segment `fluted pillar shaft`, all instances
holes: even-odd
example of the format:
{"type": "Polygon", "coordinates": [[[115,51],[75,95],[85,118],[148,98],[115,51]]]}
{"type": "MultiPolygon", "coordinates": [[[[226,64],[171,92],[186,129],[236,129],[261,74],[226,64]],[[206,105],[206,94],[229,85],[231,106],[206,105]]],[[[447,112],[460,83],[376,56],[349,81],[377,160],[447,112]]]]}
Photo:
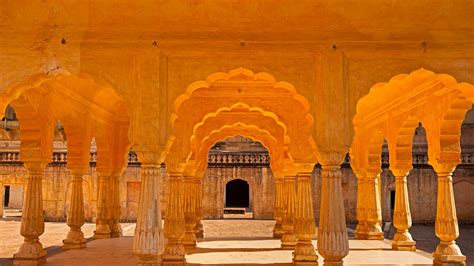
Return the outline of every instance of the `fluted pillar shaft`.
{"type": "Polygon", "coordinates": [[[434,258],[433,265],[465,265],[466,258],[462,253],[455,241],[459,235],[459,231],[454,196],[452,180],[452,172],[455,166],[454,164],[452,167],[447,166],[445,167],[440,166],[436,169],[438,177],[437,211],[436,216],[435,231],[437,236],[440,240],[433,255],[434,258]]]}
{"type": "Polygon", "coordinates": [[[185,220],[183,198],[184,200],[183,185],[183,176],[179,173],[171,172],[169,175],[169,196],[165,219],[164,230],[164,234],[168,241],[163,254],[162,259],[164,264],[171,263],[175,264],[180,263],[185,263],[185,250],[182,241],[185,235],[185,220]]]}
{"type": "Polygon", "coordinates": [[[284,200],[283,193],[284,182],[283,178],[279,177],[275,177],[275,194],[274,209],[274,213],[275,225],[273,229],[273,237],[276,238],[281,238],[284,232],[283,230],[282,223],[282,214],[284,209],[283,206],[283,198],[284,200]]]}
{"type": "Polygon", "coordinates": [[[311,179],[311,173],[299,173],[297,176],[298,187],[297,192],[294,225],[294,230],[298,240],[293,253],[293,260],[295,263],[302,262],[306,263],[311,262],[317,263],[318,257],[316,254],[312,241],[316,234],[316,230],[312,200],[312,195],[310,179],[311,179]]]}
{"type": "Polygon", "coordinates": [[[196,193],[195,192],[196,198],[196,224],[194,230],[196,238],[204,238],[204,233],[203,226],[201,221],[203,216],[202,209],[202,178],[198,177],[195,177],[194,181],[196,193]]]}
{"type": "Polygon", "coordinates": [[[162,223],[160,203],[160,198],[159,179],[161,176],[160,166],[155,164],[145,164],[141,166],[141,184],[140,199],[138,209],[137,221],[135,231],[133,242],[133,253],[139,257],[139,265],[159,265],[160,261],[160,257],[163,252],[164,241],[162,229],[162,223]]]}
{"type": "Polygon", "coordinates": [[[63,248],[67,249],[71,249],[86,248],[86,241],[83,233],[81,229],[85,221],[84,215],[83,186],[83,176],[86,172],[87,168],[83,168],[79,169],[74,169],[70,171],[71,175],[71,196],[69,210],[68,208],[67,225],[71,228],[63,242],[63,248]]]}
{"type": "Polygon", "coordinates": [[[343,259],[349,252],[349,244],[346,226],[343,202],[340,165],[324,165],[323,163],[322,168],[321,204],[320,211],[320,221],[318,231],[318,240],[317,244],[319,253],[323,256],[325,265],[342,265],[343,259]]]}
{"type": "Polygon", "coordinates": [[[409,172],[409,169],[392,169],[392,171],[395,176],[395,205],[393,219],[394,226],[398,229],[392,241],[392,249],[398,250],[415,251],[416,249],[416,244],[408,230],[411,227],[412,223],[410,208],[409,203],[407,183],[407,176],[409,172]]]}
{"type": "Polygon", "coordinates": [[[381,201],[379,191],[380,184],[379,183],[379,171],[367,171],[366,176],[365,194],[366,200],[366,205],[365,214],[366,220],[365,224],[367,232],[367,239],[372,240],[380,240],[384,239],[382,230],[381,225],[382,220],[381,207],[381,201]]]}
{"type": "Polygon", "coordinates": [[[194,178],[193,176],[186,176],[184,179],[184,205],[185,227],[186,232],[183,241],[183,245],[187,248],[194,248],[196,245],[196,238],[195,234],[194,229],[196,225],[196,188],[194,178]]]}
{"type": "MultiPolygon", "coordinates": [[[[117,171],[112,173],[111,177],[110,177],[108,186],[109,188],[108,196],[109,200],[108,209],[108,220],[110,231],[110,237],[122,237],[122,229],[119,221],[121,213],[120,196],[120,183],[121,171],[117,171]]],[[[160,176],[158,174],[158,179],[160,176]]]]}
{"type": "Polygon", "coordinates": [[[42,180],[44,176],[44,167],[39,167],[37,168],[29,169],[25,198],[24,199],[20,232],[24,238],[24,242],[20,247],[18,252],[14,256],[15,264],[23,265],[27,261],[36,264],[45,260],[46,252],[38,238],[44,233],[42,187],[42,180]]]}
{"type": "Polygon", "coordinates": [[[294,249],[297,242],[297,239],[294,230],[294,224],[295,204],[296,196],[294,180],[294,176],[287,176],[284,178],[283,206],[284,210],[282,214],[282,227],[284,232],[281,239],[281,247],[284,249],[294,249]]]}
{"type": "Polygon", "coordinates": [[[365,192],[366,187],[365,172],[364,170],[360,170],[356,172],[357,178],[357,197],[356,214],[356,218],[358,222],[356,226],[355,234],[355,238],[360,240],[367,239],[366,215],[366,207],[367,203],[366,196],[366,190],[365,192]]]}
{"type": "Polygon", "coordinates": [[[100,171],[102,172],[98,172],[98,191],[97,206],[96,229],[94,232],[94,238],[108,238],[110,237],[109,216],[108,214],[109,210],[108,206],[109,204],[109,199],[110,195],[109,190],[109,183],[111,172],[104,172],[100,171]]]}

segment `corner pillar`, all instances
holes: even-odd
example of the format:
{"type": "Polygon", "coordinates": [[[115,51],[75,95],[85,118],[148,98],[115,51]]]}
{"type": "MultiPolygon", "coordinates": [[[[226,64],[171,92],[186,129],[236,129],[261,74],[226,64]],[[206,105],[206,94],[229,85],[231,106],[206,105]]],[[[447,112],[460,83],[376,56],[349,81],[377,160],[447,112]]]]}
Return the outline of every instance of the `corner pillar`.
{"type": "Polygon", "coordinates": [[[182,242],[186,231],[183,198],[183,177],[181,173],[175,172],[169,172],[169,196],[164,225],[164,234],[168,241],[165,248],[162,258],[164,265],[185,265],[185,250],[182,242]]]}
{"type": "Polygon", "coordinates": [[[195,180],[193,176],[184,176],[184,205],[185,227],[185,235],[183,239],[183,245],[187,248],[191,249],[196,247],[196,238],[195,234],[196,218],[196,193],[195,180]]]}
{"type": "Polygon", "coordinates": [[[344,161],[345,153],[327,152],[322,154],[322,161],[321,159],[322,171],[321,202],[320,213],[320,219],[318,231],[318,240],[317,244],[319,253],[323,256],[325,265],[343,265],[343,258],[349,253],[349,244],[345,218],[342,191],[341,168],[340,164],[344,161]]]}
{"type": "Polygon", "coordinates": [[[109,186],[111,174],[111,171],[98,170],[98,191],[97,206],[96,229],[94,232],[94,238],[98,239],[109,238],[111,232],[109,224],[108,216],[109,208],[108,209],[110,195],[109,190],[110,190],[109,186]]]}
{"type": "Polygon", "coordinates": [[[284,192],[284,179],[280,176],[275,176],[275,193],[274,210],[274,214],[275,224],[273,230],[273,237],[276,238],[281,238],[284,233],[283,227],[282,224],[282,214],[284,210],[283,206],[284,192]]]}
{"type": "Polygon", "coordinates": [[[293,260],[296,265],[301,263],[306,264],[308,263],[317,264],[318,257],[316,254],[312,241],[316,234],[316,230],[312,200],[310,178],[311,180],[311,173],[298,173],[297,178],[298,186],[296,198],[296,206],[294,224],[294,230],[298,240],[293,253],[293,260]]]}
{"type": "Polygon", "coordinates": [[[411,227],[412,223],[411,214],[409,204],[408,192],[407,183],[407,176],[410,170],[411,169],[391,169],[395,177],[395,204],[393,218],[394,226],[398,229],[392,241],[392,249],[397,250],[412,251],[416,251],[416,243],[409,232],[409,228],[411,227]]]}
{"type": "Polygon", "coordinates": [[[86,247],[86,241],[83,233],[81,229],[84,223],[84,215],[83,188],[83,177],[87,171],[87,167],[81,167],[75,168],[75,167],[70,170],[71,178],[71,196],[70,205],[68,210],[67,221],[67,225],[71,228],[63,242],[63,249],[78,249],[86,247]]]}
{"type": "Polygon", "coordinates": [[[39,239],[39,238],[44,232],[43,206],[42,191],[42,181],[44,174],[46,163],[25,163],[25,167],[29,170],[28,175],[26,194],[23,207],[20,233],[24,238],[24,242],[20,247],[18,252],[14,254],[14,265],[29,265],[27,264],[37,265],[46,261],[46,251],[43,247],[39,239]]]}
{"type": "Polygon", "coordinates": [[[366,171],[361,169],[362,170],[355,170],[357,179],[357,197],[356,214],[356,218],[358,222],[356,226],[355,233],[355,239],[362,240],[367,239],[368,235],[366,224],[366,207],[367,203],[366,196],[366,171]]]}
{"type": "Polygon", "coordinates": [[[434,167],[437,173],[438,177],[437,213],[436,214],[435,231],[437,236],[440,240],[433,255],[433,265],[465,265],[466,258],[462,253],[455,241],[459,236],[459,231],[454,196],[452,180],[452,175],[455,168],[456,164],[441,164],[434,167]]]}
{"type": "Polygon", "coordinates": [[[372,240],[383,240],[384,238],[383,232],[381,226],[382,219],[381,208],[381,202],[379,190],[380,188],[379,180],[380,170],[368,170],[366,173],[366,183],[364,193],[366,195],[365,214],[366,221],[365,224],[367,236],[367,239],[372,240]]]}
{"type": "Polygon", "coordinates": [[[139,202],[137,220],[133,242],[133,253],[139,257],[138,265],[160,265],[161,257],[163,251],[164,241],[162,229],[162,220],[161,215],[160,200],[159,196],[161,192],[159,188],[159,180],[161,176],[161,172],[160,165],[150,161],[155,155],[151,152],[137,152],[142,163],[141,170],[141,185],[140,198],[139,202]]]}
{"type": "Polygon", "coordinates": [[[196,238],[204,238],[204,234],[203,225],[201,221],[203,217],[202,208],[202,178],[200,177],[195,177],[194,182],[196,193],[196,226],[195,224],[194,230],[196,238]]]}
{"type": "Polygon", "coordinates": [[[109,190],[108,194],[110,203],[109,201],[108,208],[109,208],[108,215],[108,222],[110,230],[110,237],[114,238],[122,236],[122,230],[119,219],[121,215],[120,196],[120,178],[122,175],[122,171],[113,171],[111,176],[109,179],[109,185],[108,183],[109,190]]]}
{"type": "Polygon", "coordinates": [[[296,200],[295,181],[295,176],[285,176],[284,180],[283,189],[283,206],[284,210],[282,214],[282,227],[284,232],[281,239],[281,247],[284,249],[289,249],[293,250],[297,243],[297,239],[294,230],[295,201],[296,200]]]}

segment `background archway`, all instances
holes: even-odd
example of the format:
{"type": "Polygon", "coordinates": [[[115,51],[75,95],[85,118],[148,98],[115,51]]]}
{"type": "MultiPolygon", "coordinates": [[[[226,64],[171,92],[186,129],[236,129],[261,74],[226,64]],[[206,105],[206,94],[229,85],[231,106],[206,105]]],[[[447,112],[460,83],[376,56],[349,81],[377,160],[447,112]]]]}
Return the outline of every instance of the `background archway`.
{"type": "Polygon", "coordinates": [[[225,208],[250,208],[250,188],[249,183],[241,179],[235,179],[228,182],[225,187],[225,208]]]}

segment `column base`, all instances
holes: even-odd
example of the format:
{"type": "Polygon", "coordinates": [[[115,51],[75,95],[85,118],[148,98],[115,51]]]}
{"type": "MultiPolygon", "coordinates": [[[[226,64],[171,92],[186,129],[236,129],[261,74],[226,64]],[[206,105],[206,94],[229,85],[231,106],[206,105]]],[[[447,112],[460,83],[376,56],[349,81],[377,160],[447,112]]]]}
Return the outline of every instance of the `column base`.
{"type": "Polygon", "coordinates": [[[194,249],[196,246],[196,237],[194,232],[192,231],[187,231],[182,241],[183,246],[184,244],[185,249],[194,249]]]}
{"type": "Polygon", "coordinates": [[[295,234],[293,233],[285,233],[282,235],[281,242],[281,248],[284,249],[289,250],[293,250],[295,247],[298,241],[295,234]]]}
{"type": "Polygon", "coordinates": [[[161,265],[161,259],[160,257],[150,256],[139,256],[139,260],[137,264],[139,266],[156,266],[161,265]]]}
{"type": "Polygon", "coordinates": [[[194,228],[195,237],[198,239],[203,239],[204,237],[204,232],[202,222],[199,220],[194,228]]]}
{"type": "Polygon", "coordinates": [[[84,235],[82,231],[72,231],[72,230],[68,232],[66,239],[63,240],[63,249],[78,249],[85,248],[86,246],[86,241],[84,237],[84,235]]]}
{"type": "Polygon", "coordinates": [[[412,238],[411,234],[407,231],[403,232],[397,232],[394,237],[392,241],[392,248],[393,250],[406,251],[416,251],[416,243],[412,238]]]}
{"type": "Polygon", "coordinates": [[[433,261],[433,265],[466,265],[466,258],[461,252],[455,241],[448,242],[440,241],[436,248],[435,252],[432,254],[434,259],[433,261]]]}
{"type": "MultiPolygon", "coordinates": [[[[315,249],[311,241],[312,240],[299,240],[295,247],[293,254],[293,262],[296,263],[311,263],[312,265],[317,264],[318,258],[317,253],[316,255],[315,249]]],[[[301,264],[299,265],[303,265],[305,264],[301,264]]]]}
{"type": "Polygon", "coordinates": [[[384,235],[380,226],[378,223],[374,223],[368,222],[366,228],[367,226],[367,239],[370,240],[382,240],[384,239],[384,235]]]}
{"type": "Polygon", "coordinates": [[[364,225],[360,223],[359,222],[356,226],[355,232],[354,235],[355,239],[360,240],[366,240],[367,238],[367,233],[368,233],[364,225]]]}
{"type": "Polygon", "coordinates": [[[282,224],[278,223],[276,223],[273,230],[273,238],[281,238],[283,236],[284,232],[283,227],[282,229],[282,224]]]}
{"type": "Polygon", "coordinates": [[[333,261],[327,260],[325,258],[324,262],[324,266],[343,266],[343,261],[341,260],[337,261],[333,261]]]}
{"type": "Polygon", "coordinates": [[[164,252],[162,256],[162,264],[165,265],[184,265],[185,263],[185,249],[182,243],[180,242],[173,242],[175,243],[168,242],[168,243],[165,248],[164,252]]]}
{"type": "Polygon", "coordinates": [[[24,242],[20,247],[18,252],[13,255],[14,261],[13,265],[38,265],[42,263],[46,262],[46,256],[47,252],[42,246],[38,239],[30,242],[24,242]]]}
{"type": "Polygon", "coordinates": [[[120,224],[118,223],[116,223],[109,227],[111,228],[110,232],[110,237],[113,238],[121,237],[122,235],[122,229],[120,224]]]}
{"type": "Polygon", "coordinates": [[[97,239],[101,239],[110,238],[111,231],[109,227],[109,225],[99,224],[97,226],[96,224],[96,229],[94,232],[94,238],[97,239]]]}

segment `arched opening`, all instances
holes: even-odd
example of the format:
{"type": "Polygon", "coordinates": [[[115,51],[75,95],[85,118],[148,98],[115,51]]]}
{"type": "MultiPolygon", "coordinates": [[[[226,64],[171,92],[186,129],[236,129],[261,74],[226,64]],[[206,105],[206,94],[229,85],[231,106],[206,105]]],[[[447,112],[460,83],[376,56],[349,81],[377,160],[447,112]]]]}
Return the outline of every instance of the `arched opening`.
{"type": "Polygon", "coordinates": [[[225,189],[225,208],[250,208],[250,192],[249,194],[250,188],[248,182],[241,179],[236,179],[227,183],[225,189]]]}

